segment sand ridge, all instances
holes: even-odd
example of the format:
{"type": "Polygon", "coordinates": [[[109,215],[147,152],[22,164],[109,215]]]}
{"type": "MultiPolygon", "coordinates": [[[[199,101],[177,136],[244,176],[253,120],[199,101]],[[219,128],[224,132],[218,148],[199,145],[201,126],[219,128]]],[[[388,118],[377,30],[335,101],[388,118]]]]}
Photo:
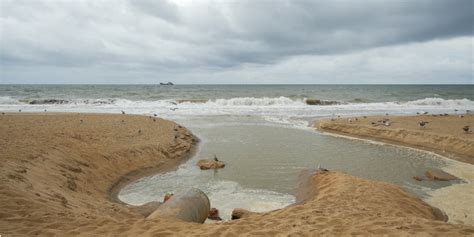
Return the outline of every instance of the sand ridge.
{"type": "Polygon", "coordinates": [[[474,227],[450,224],[437,220],[432,207],[394,185],[362,179],[338,172],[323,172],[311,177],[308,188],[311,194],[304,203],[267,213],[256,213],[242,219],[218,224],[194,224],[172,219],[146,219],[138,212],[110,198],[110,189],[128,173],[130,179],[138,177],[141,170],[149,171],[157,167],[175,167],[192,149],[195,139],[189,131],[170,121],[142,116],[121,115],[73,114],[6,114],[0,118],[0,149],[0,235],[16,235],[103,236],[240,236],[253,235],[274,236],[331,234],[381,234],[398,235],[419,234],[458,235],[474,235],[474,227]]]}
{"type": "Polygon", "coordinates": [[[326,119],[317,122],[316,127],[322,131],[357,137],[364,138],[402,145],[409,146],[434,152],[450,158],[471,164],[474,164],[474,133],[465,133],[461,128],[465,126],[470,126],[474,131],[474,115],[463,115],[463,117],[453,115],[443,116],[422,115],[420,116],[372,116],[364,118],[360,116],[356,118],[337,118],[332,120],[326,119]],[[377,122],[388,119],[391,122],[390,126],[381,125],[377,122]],[[421,120],[429,122],[425,128],[421,128],[418,124],[421,120]],[[371,123],[377,123],[375,126],[371,123]]]}

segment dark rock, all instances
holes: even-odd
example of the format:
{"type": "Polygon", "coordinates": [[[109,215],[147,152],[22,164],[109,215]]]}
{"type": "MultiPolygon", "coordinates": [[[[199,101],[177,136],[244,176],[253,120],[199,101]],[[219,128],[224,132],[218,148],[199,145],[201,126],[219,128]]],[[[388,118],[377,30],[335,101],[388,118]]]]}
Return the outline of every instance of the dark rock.
{"type": "Polygon", "coordinates": [[[335,105],[340,104],[339,102],[335,101],[328,101],[317,99],[306,99],[306,104],[311,105],[335,105]]]}
{"type": "Polygon", "coordinates": [[[236,208],[232,211],[231,218],[233,220],[240,219],[246,216],[247,216],[253,212],[250,212],[250,211],[240,208],[236,208]]]}
{"type": "Polygon", "coordinates": [[[441,170],[427,170],[425,174],[429,179],[439,181],[447,181],[456,180],[460,180],[459,178],[455,176],[441,170]]]}
{"type": "Polygon", "coordinates": [[[223,219],[219,216],[219,212],[218,209],[214,208],[211,208],[209,212],[208,219],[219,221],[223,219]]]}

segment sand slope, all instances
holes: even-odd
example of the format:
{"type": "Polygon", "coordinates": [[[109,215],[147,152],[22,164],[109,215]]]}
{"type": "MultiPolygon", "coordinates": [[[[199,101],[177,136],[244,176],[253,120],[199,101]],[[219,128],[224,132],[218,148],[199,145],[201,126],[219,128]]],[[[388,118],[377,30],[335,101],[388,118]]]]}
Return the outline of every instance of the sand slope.
{"type": "Polygon", "coordinates": [[[462,129],[463,126],[469,125],[474,131],[474,115],[467,115],[462,118],[457,116],[439,116],[435,117],[428,115],[422,116],[392,116],[370,117],[365,118],[359,117],[357,121],[353,118],[351,122],[346,118],[339,118],[334,121],[326,120],[321,121],[316,125],[320,130],[371,139],[379,139],[387,142],[415,147],[432,151],[466,163],[474,164],[474,133],[465,133],[462,129]],[[391,126],[387,126],[379,125],[375,126],[370,123],[389,118],[392,123],[391,126]],[[430,123],[425,128],[419,128],[418,121],[426,121],[430,123]]]}
{"type": "Polygon", "coordinates": [[[263,214],[253,214],[240,220],[217,224],[201,225],[170,219],[145,219],[138,211],[130,209],[110,198],[109,194],[118,188],[115,183],[145,174],[175,167],[191,150],[194,139],[191,133],[172,122],[159,119],[154,120],[141,116],[118,115],[32,114],[8,114],[0,118],[0,230],[1,235],[58,235],[62,236],[77,235],[89,236],[94,235],[124,236],[153,235],[163,236],[172,235],[181,236],[200,235],[205,236],[278,235],[353,234],[413,234],[426,233],[444,235],[474,235],[474,227],[446,223],[437,221],[432,208],[417,198],[411,196],[398,187],[390,184],[365,180],[337,172],[326,172],[313,176],[308,188],[310,192],[306,203],[263,214]],[[140,169],[146,172],[132,172],[140,169]]]}

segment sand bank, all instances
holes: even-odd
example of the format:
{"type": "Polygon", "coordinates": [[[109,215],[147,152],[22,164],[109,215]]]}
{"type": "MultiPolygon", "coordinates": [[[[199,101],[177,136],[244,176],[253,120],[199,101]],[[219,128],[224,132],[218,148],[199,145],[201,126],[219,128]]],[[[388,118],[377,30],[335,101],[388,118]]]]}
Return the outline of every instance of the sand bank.
{"type": "Polygon", "coordinates": [[[454,116],[455,115],[446,116],[439,116],[423,115],[419,116],[383,116],[371,117],[345,118],[319,121],[316,125],[321,131],[353,137],[385,142],[386,143],[411,147],[436,153],[451,159],[446,161],[447,165],[444,170],[466,181],[466,183],[458,184],[439,189],[430,193],[431,197],[427,199],[428,203],[441,209],[449,216],[449,222],[474,225],[474,133],[465,133],[461,127],[474,125],[474,115],[454,116]],[[381,125],[378,121],[384,120],[389,118],[390,126],[381,125]],[[424,121],[430,122],[422,129],[417,122],[424,121]]]}
{"type": "Polygon", "coordinates": [[[61,236],[76,235],[105,235],[122,236],[157,235],[161,236],[170,235],[184,236],[197,235],[213,236],[217,235],[236,236],[260,234],[270,236],[296,234],[304,235],[327,234],[414,234],[421,233],[451,235],[474,235],[474,227],[447,223],[437,220],[433,208],[394,185],[366,180],[337,172],[323,172],[311,177],[305,202],[283,209],[261,214],[252,214],[239,220],[216,224],[194,224],[166,218],[146,219],[139,212],[111,199],[109,193],[117,182],[140,176],[138,170],[156,171],[163,168],[176,166],[191,151],[195,139],[189,131],[169,121],[129,115],[57,114],[7,114],[0,117],[0,215],[0,234],[7,236],[14,235],[56,234],[61,236]]]}
{"type": "Polygon", "coordinates": [[[471,130],[474,130],[474,115],[467,115],[463,117],[455,116],[438,116],[425,115],[421,116],[384,116],[363,118],[358,116],[358,120],[346,118],[338,118],[333,121],[329,120],[322,120],[315,125],[322,131],[369,139],[375,140],[427,150],[434,152],[453,159],[471,164],[474,164],[474,133],[465,133],[461,128],[467,125],[471,126],[471,130]],[[389,119],[391,126],[379,125],[377,122],[385,119],[389,119]],[[425,128],[420,128],[418,124],[421,120],[429,122],[425,128]],[[378,124],[373,125],[374,122],[378,124]]]}

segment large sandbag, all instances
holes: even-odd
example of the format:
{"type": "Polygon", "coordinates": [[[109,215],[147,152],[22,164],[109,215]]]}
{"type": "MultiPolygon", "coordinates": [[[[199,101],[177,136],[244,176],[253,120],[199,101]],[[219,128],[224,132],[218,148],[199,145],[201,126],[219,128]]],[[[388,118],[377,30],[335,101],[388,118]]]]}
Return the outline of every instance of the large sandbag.
{"type": "Polygon", "coordinates": [[[147,219],[151,219],[159,217],[174,217],[181,220],[189,222],[204,223],[208,216],[210,208],[210,202],[207,196],[200,190],[195,188],[192,188],[184,192],[178,193],[173,196],[167,201],[158,207],[152,214],[147,217],[147,219]]]}

